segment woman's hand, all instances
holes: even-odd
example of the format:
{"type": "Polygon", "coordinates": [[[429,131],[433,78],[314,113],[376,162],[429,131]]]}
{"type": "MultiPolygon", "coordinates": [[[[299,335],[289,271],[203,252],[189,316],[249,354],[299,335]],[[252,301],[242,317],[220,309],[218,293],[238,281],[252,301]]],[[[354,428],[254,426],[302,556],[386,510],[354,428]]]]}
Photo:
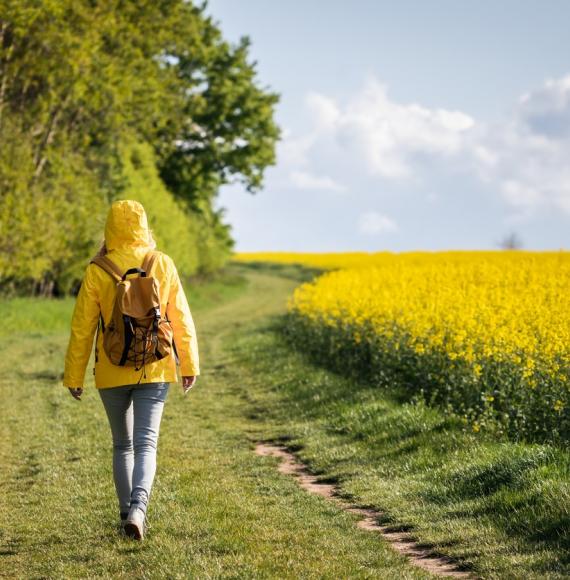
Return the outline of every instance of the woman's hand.
{"type": "Polygon", "coordinates": [[[182,387],[185,395],[192,387],[193,387],[196,382],[197,378],[196,376],[184,376],[182,377],[183,381],[182,387]]]}
{"type": "Polygon", "coordinates": [[[83,388],[68,388],[68,389],[70,393],[75,399],[80,400],[81,400],[81,396],[83,392],[83,388]]]}

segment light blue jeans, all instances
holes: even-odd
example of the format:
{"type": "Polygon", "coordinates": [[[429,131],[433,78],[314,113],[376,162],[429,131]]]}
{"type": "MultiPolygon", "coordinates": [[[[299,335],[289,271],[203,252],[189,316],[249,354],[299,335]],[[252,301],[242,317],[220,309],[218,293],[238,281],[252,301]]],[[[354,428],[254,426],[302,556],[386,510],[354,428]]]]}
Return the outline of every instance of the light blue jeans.
{"type": "Polygon", "coordinates": [[[156,461],[159,431],[162,414],[170,383],[160,382],[98,389],[108,417],[113,441],[113,475],[121,515],[129,511],[131,504],[137,504],[146,513],[156,469],[156,461]]]}

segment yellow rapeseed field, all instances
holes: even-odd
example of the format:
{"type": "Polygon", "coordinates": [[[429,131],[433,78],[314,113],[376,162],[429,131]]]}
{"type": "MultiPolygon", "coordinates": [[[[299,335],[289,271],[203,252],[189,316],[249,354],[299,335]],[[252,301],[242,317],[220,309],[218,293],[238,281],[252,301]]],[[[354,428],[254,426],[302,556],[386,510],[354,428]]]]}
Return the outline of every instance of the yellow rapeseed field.
{"type": "Polygon", "coordinates": [[[308,348],[319,348],[333,358],[337,369],[350,357],[351,368],[359,365],[391,382],[400,378],[406,389],[422,393],[429,401],[441,403],[460,415],[476,431],[498,424],[515,435],[567,438],[570,383],[570,252],[481,251],[477,252],[425,252],[364,254],[242,254],[239,259],[247,259],[298,263],[332,270],[297,288],[289,301],[292,324],[298,337],[305,335],[308,348]]]}

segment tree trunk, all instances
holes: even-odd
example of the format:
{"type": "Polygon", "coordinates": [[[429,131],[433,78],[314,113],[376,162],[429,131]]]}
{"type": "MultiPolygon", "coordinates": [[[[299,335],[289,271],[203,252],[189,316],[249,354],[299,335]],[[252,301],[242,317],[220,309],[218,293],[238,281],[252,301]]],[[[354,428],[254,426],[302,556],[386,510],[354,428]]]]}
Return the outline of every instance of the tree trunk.
{"type": "Polygon", "coordinates": [[[71,91],[68,91],[62,102],[52,111],[48,124],[45,130],[45,134],[35,155],[34,160],[35,169],[34,174],[34,180],[40,177],[47,161],[47,149],[53,141],[59,127],[58,126],[62,113],[65,109],[65,107],[69,101],[71,91]]]}
{"type": "Polygon", "coordinates": [[[12,43],[8,49],[5,49],[4,44],[8,27],[8,23],[4,21],[0,21],[0,51],[4,52],[6,50],[6,55],[1,57],[0,62],[1,66],[0,71],[0,126],[1,128],[3,112],[6,101],[6,95],[8,84],[8,78],[6,68],[14,49],[14,45],[12,43]]]}

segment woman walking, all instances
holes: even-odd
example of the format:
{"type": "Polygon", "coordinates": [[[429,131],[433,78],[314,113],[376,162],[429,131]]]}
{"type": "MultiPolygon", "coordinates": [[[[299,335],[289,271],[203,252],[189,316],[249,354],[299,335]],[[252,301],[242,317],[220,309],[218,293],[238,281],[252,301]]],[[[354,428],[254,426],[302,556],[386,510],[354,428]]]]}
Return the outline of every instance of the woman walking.
{"type": "Polygon", "coordinates": [[[122,531],[131,538],[143,539],[148,524],[146,514],[156,469],[156,455],[161,417],[170,383],[177,381],[176,364],[178,356],[184,394],[195,384],[199,371],[198,347],[194,322],[174,263],[168,255],[157,251],[143,206],[135,200],[121,200],[113,203],[109,210],[105,227],[105,239],[98,254],[87,267],[76,301],[71,326],[71,333],[66,355],[63,384],[78,401],[82,396],[86,368],[97,329],[94,370],[95,384],[107,414],[113,441],[113,475],[118,500],[122,531]],[[153,296],[154,300],[148,331],[129,316],[123,316],[118,306],[127,304],[133,312],[153,296]],[[145,278],[144,284],[133,283],[132,274],[145,278]]]}

